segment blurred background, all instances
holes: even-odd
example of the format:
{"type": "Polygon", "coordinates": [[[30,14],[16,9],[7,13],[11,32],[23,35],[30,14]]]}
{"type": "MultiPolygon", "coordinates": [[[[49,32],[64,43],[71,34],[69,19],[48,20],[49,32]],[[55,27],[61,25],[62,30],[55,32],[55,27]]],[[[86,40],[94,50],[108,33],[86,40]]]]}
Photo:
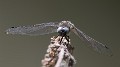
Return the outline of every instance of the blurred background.
{"type": "Polygon", "coordinates": [[[0,0],[0,67],[41,67],[41,60],[43,59],[47,49],[50,42],[50,38],[57,35],[57,33],[41,36],[32,36],[12,35],[6,35],[4,31],[12,26],[16,26],[31,25],[42,23],[53,22],[65,20],[68,20],[75,24],[75,26],[93,38],[105,44],[107,44],[112,51],[114,55],[115,56],[109,57],[111,56],[102,55],[92,50],[85,46],[87,44],[83,42],[76,36],[72,32],[70,37],[72,45],[75,47],[74,54],[75,57],[77,61],[75,67],[120,67],[120,17],[120,6],[119,1],[114,1],[100,0],[94,1],[96,0],[91,1],[91,0],[86,1],[78,0],[52,0],[48,1],[36,0],[0,0]]]}

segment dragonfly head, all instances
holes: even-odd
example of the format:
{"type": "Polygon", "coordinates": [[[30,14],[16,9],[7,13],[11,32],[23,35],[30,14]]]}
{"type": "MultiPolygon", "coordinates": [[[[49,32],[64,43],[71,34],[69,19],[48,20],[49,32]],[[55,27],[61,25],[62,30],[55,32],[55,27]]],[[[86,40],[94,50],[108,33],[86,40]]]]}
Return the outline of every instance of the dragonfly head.
{"type": "Polygon", "coordinates": [[[64,36],[68,34],[70,30],[68,27],[65,27],[61,26],[63,27],[58,27],[57,32],[58,32],[60,36],[64,36]]]}

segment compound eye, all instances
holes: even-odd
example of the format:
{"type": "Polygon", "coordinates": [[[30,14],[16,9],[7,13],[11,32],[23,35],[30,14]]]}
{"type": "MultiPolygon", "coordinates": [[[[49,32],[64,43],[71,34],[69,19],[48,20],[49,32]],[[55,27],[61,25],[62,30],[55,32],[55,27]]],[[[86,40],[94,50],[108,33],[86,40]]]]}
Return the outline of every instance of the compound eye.
{"type": "Polygon", "coordinates": [[[67,32],[69,32],[69,28],[65,27],[63,29],[67,32]]]}
{"type": "Polygon", "coordinates": [[[63,28],[64,27],[59,27],[57,30],[57,32],[61,31],[63,28]]]}

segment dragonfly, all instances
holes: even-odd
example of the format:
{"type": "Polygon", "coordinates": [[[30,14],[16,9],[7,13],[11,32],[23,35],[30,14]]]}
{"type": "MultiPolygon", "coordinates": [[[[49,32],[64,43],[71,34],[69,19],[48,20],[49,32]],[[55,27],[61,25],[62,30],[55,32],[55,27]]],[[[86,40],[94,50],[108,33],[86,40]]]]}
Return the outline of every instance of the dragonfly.
{"type": "Polygon", "coordinates": [[[44,23],[32,25],[24,26],[12,27],[6,30],[6,34],[15,34],[28,35],[33,36],[40,35],[51,34],[49,33],[59,32],[57,33],[65,32],[64,36],[65,35],[66,35],[71,31],[75,33],[82,41],[86,42],[88,46],[89,46],[94,50],[101,54],[106,54],[104,55],[112,56],[113,54],[109,48],[104,44],[101,43],[87,35],[79,29],[72,23],[70,22],[72,21],[62,21],[58,22],[54,22],[44,23]]]}

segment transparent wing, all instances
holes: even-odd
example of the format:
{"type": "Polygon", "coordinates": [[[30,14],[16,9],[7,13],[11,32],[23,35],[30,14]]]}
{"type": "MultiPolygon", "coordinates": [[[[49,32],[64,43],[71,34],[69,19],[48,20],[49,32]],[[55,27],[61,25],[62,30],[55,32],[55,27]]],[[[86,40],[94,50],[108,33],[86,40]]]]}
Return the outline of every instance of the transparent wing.
{"type": "Polygon", "coordinates": [[[15,34],[28,35],[42,35],[51,33],[56,32],[57,32],[58,24],[59,23],[48,22],[50,23],[43,23],[29,26],[24,26],[12,27],[6,30],[6,33],[9,34],[15,34]]]}
{"type": "Polygon", "coordinates": [[[75,27],[76,28],[72,30],[75,34],[79,36],[79,38],[83,40],[83,41],[88,43],[89,47],[90,46],[96,51],[102,54],[109,55],[107,56],[112,56],[113,55],[110,49],[105,45],[95,40],[84,33],[80,30],[75,27]]]}

